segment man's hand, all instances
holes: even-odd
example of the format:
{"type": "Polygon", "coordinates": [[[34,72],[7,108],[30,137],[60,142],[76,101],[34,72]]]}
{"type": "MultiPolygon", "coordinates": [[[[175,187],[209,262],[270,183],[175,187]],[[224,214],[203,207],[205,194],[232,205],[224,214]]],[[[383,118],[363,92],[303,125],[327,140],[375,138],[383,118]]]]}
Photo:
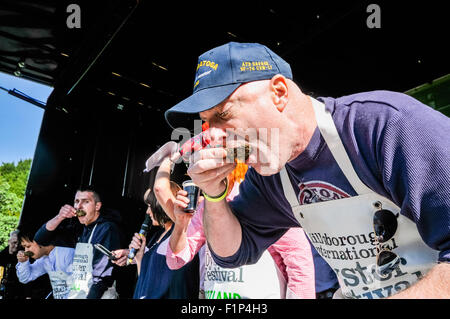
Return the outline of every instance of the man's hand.
{"type": "MultiPolygon", "coordinates": [[[[226,201],[226,199],[218,202],[205,201],[205,213],[203,219],[203,224],[206,237],[209,245],[216,254],[223,257],[231,256],[238,250],[241,244],[242,236],[241,227],[239,222],[226,201]]],[[[188,170],[188,174],[196,185],[205,193],[209,196],[216,197],[223,193],[226,189],[226,183],[223,182],[234,169],[237,164],[226,162],[227,151],[221,147],[209,148],[200,150],[194,153],[194,158],[188,170]]]]}
{"type": "Polygon", "coordinates": [[[18,251],[17,256],[18,262],[26,262],[29,258],[26,256],[25,255],[23,250],[19,250],[21,251],[18,251]]]}
{"type": "Polygon", "coordinates": [[[62,220],[68,218],[72,218],[77,216],[76,214],[76,210],[73,206],[69,205],[64,205],[60,210],[57,216],[57,218],[61,219],[62,220]]]}
{"type": "Polygon", "coordinates": [[[122,267],[123,266],[125,266],[127,261],[127,257],[129,253],[129,249],[119,249],[111,252],[117,259],[111,261],[112,263],[122,267]]]}
{"type": "Polygon", "coordinates": [[[72,218],[77,216],[76,213],[76,209],[72,206],[67,204],[62,207],[57,215],[46,223],[46,229],[49,231],[54,231],[64,219],[68,218],[72,218]]]}
{"type": "Polygon", "coordinates": [[[195,184],[208,195],[214,197],[223,193],[226,187],[225,183],[223,181],[234,169],[236,165],[235,163],[228,163],[226,160],[227,153],[224,148],[218,147],[220,148],[210,148],[202,149],[194,153],[193,160],[187,172],[195,184]]]}

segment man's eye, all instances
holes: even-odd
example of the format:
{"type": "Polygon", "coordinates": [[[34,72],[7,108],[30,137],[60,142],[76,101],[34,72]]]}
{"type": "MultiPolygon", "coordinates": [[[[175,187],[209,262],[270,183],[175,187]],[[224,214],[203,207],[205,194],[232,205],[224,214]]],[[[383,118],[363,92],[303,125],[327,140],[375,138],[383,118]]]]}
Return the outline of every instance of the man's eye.
{"type": "Polygon", "coordinates": [[[217,116],[221,119],[225,119],[229,116],[230,112],[228,111],[223,111],[225,112],[218,113],[217,116]]]}

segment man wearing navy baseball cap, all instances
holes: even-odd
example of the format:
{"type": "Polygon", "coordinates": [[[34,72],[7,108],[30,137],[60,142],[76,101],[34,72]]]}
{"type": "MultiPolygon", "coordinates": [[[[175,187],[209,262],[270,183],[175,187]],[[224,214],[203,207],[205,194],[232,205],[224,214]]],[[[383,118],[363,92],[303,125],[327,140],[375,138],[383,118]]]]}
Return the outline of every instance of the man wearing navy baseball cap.
{"type": "Polygon", "coordinates": [[[204,227],[214,260],[222,267],[233,267],[254,262],[291,227],[303,227],[312,244],[337,275],[340,286],[335,298],[450,298],[450,156],[450,119],[441,113],[404,94],[386,91],[364,92],[338,98],[314,98],[305,94],[293,80],[289,65],[271,50],[261,44],[232,42],[206,52],[199,57],[192,95],[167,111],[166,119],[172,127],[179,127],[194,115],[209,123],[212,146],[232,135],[244,138],[252,148],[247,163],[251,166],[237,196],[231,203],[223,199],[227,189],[226,177],[236,164],[225,161],[226,153],[224,147],[212,147],[198,150],[187,172],[205,195],[204,227]],[[256,138],[252,139],[244,134],[250,130],[257,131],[256,138]]]}
{"type": "Polygon", "coordinates": [[[255,43],[241,43],[231,42],[211,50],[203,54],[199,57],[198,62],[192,95],[166,111],[165,116],[167,121],[172,128],[182,127],[186,125],[186,114],[196,114],[214,107],[226,98],[242,84],[253,81],[269,79],[277,74],[281,74],[287,78],[292,79],[292,73],[289,64],[265,46],[255,43]]]}

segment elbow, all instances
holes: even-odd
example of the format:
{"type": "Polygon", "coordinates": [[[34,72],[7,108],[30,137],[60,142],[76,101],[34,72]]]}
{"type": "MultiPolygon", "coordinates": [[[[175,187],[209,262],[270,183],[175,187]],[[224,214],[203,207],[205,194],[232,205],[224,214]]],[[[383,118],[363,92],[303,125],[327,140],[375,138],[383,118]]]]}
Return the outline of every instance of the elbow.
{"type": "Polygon", "coordinates": [[[177,263],[176,258],[171,258],[166,256],[166,261],[167,267],[171,270],[177,270],[181,268],[182,268],[183,265],[179,263],[177,263]]]}
{"type": "Polygon", "coordinates": [[[26,284],[30,282],[31,280],[28,279],[30,278],[18,277],[19,282],[23,284],[26,284]]]}
{"type": "Polygon", "coordinates": [[[165,188],[162,184],[162,183],[155,181],[153,188],[153,191],[158,201],[161,202],[162,199],[164,194],[165,188]]]}

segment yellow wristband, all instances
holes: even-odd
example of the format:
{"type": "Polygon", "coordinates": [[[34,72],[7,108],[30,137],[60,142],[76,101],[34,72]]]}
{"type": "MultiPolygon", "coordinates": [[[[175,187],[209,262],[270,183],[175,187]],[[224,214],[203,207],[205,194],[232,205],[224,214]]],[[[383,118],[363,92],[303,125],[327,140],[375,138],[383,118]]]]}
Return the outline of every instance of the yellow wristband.
{"type": "Polygon", "coordinates": [[[229,180],[225,179],[226,187],[223,193],[215,197],[212,197],[208,195],[204,192],[202,190],[203,195],[207,201],[214,202],[218,202],[222,200],[227,196],[228,190],[228,181],[229,180]]]}

